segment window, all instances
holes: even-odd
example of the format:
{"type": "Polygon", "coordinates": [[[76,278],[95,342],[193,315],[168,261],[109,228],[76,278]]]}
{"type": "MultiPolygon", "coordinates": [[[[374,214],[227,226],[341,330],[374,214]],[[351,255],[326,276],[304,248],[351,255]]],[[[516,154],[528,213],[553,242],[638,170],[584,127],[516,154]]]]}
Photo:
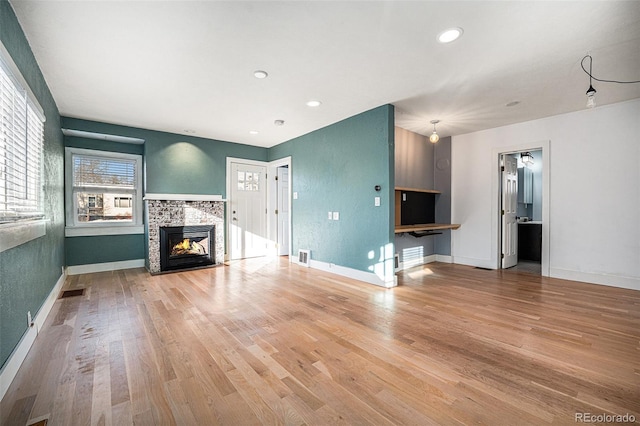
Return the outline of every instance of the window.
{"type": "Polygon", "coordinates": [[[66,148],[66,170],[67,192],[66,197],[67,225],[66,236],[85,235],[142,233],[142,188],[141,181],[142,159],[140,155],[126,154],[74,148],[66,148]]]}
{"type": "Polygon", "coordinates": [[[0,45],[0,191],[0,222],[11,222],[27,218],[43,218],[42,193],[42,167],[44,120],[44,114],[15,65],[2,46],[0,45]]]}
{"type": "Polygon", "coordinates": [[[257,172],[242,171],[238,171],[237,174],[238,190],[243,191],[260,191],[260,181],[259,176],[261,175],[257,172]]]}
{"type": "Polygon", "coordinates": [[[114,208],[131,208],[132,206],[132,198],[130,197],[115,197],[114,200],[114,208]]]}

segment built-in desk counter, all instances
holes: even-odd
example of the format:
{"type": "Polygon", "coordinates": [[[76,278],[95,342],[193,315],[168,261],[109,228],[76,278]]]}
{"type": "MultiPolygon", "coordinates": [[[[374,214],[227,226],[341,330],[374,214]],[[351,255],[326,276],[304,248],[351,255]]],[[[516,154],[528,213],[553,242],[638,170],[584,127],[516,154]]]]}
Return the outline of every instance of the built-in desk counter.
{"type": "Polygon", "coordinates": [[[443,224],[432,223],[428,224],[405,225],[395,226],[395,234],[404,233],[423,233],[423,235],[428,235],[433,231],[450,229],[454,230],[458,229],[462,225],[458,224],[443,224]]]}

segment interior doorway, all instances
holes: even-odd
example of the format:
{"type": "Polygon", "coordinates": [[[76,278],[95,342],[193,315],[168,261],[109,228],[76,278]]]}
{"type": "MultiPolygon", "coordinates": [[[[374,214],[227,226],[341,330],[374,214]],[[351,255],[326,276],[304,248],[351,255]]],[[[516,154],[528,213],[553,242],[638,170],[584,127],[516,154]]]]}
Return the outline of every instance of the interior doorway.
{"type": "Polygon", "coordinates": [[[291,250],[291,156],[269,163],[269,194],[268,198],[269,210],[269,233],[271,244],[270,253],[277,256],[290,256],[291,250]]]}
{"type": "Polygon", "coordinates": [[[545,141],[537,144],[519,146],[496,153],[498,172],[496,179],[498,189],[497,194],[497,268],[520,271],[549,276],[549,210],[549,142],[545,141]]]}

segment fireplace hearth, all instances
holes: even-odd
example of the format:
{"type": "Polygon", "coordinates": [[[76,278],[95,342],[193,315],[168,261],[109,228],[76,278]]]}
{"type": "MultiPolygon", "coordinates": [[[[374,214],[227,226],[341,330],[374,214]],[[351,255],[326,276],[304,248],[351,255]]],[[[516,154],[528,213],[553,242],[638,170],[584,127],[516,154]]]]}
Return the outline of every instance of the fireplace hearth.
{"type": "Polygon", "coordinates": [[[214,248],[215,234],[215,225],[194,225],[192,226],[164,226],[159,228],[160,232],[160,269],[162,272],[180,270],[207,266],[215,264],[215,252],[214,248]]]}

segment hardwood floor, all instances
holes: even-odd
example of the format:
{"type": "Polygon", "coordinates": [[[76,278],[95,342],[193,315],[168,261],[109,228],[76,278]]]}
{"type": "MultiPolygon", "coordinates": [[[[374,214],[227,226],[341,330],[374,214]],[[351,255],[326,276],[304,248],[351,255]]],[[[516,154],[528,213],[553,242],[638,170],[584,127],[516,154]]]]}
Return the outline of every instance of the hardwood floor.
{"type": "Polygon", "coordinates": [[[640,422],[640,292],[547,278],[525,273],[481,270],[457,265],[432,264],[399,274],[400,287],[385,289],[287,263],[287,259],[252,259],[216,268],[154,276],[141,269],[70,276],[64,289],[86,288],[84,295],[58,300],[0,407],[0,425],[24,425],[48,418],[48,425],[160,425],[343,424],[390,425],[469,424],[508,425],[575,424],[576,413],[631,415],[640,422]]]}

